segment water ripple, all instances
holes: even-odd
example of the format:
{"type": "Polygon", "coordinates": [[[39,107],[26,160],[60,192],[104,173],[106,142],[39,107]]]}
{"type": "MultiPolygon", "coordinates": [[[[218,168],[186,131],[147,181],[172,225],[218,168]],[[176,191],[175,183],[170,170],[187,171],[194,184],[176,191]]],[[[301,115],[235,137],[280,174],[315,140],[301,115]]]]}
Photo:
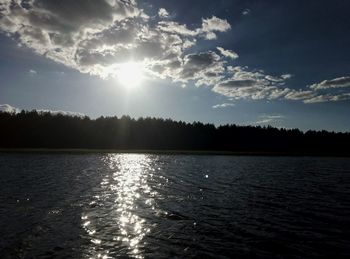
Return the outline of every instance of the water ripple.
{"type": "Polygon", "coordinates": [[[134,154],[82,155],[14,155],[0,155],[0,227],[2,234],[0,241],[0,258],[7,258],[73,258],[199,258],[266,257],[350,257],[350,160],[338,158],[246,157],[214,156],[178,156],[134,154]]]}

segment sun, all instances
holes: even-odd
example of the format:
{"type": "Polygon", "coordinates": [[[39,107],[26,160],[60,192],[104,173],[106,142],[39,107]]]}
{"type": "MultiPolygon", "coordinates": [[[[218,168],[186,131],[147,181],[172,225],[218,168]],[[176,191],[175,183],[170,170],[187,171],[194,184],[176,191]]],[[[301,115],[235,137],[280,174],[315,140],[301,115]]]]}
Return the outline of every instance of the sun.
{"type": "Polygon", "coordinates": [[[143,73],[143,68],[140,63],[133,62],[129,62],[120,65],[117,72],[117,78],[120,83],[124,86],[128,88],[132,88],[136,87],[140,85],[142,81],[144,76],[143,73]]]}

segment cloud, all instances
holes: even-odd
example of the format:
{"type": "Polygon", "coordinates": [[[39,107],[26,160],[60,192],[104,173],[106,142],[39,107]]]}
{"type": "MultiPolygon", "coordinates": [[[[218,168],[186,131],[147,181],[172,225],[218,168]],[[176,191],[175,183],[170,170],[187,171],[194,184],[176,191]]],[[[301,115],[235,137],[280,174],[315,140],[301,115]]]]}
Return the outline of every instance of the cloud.
{"type": "Polygon", "coordinates": [[[251,10],[247,8],[242,11],[242,15],[247,15],[251,13],[251,10]]]}
{"type": "Polygon", "coordinates": [[[29,72],[29,74],[34,75],[38,74],[36,73],[38,72],[32,69],[30,69],[29,72]]]}
{"type": "Polygon", "coordinates": [[[308,104],[314,103],[329,102],[342,101],[349,100],[350,98],[350,93],[336,93],[338,92],[326,93],[321,94],[316,90],[291,90],[285,95],[285,99],[292,100],[300,100],[308,104]]]}
{"type": "MultiPolygon", "coordinates": [[[[53,115],[61,115],[77,117],[85,117],[85,114],[78,112],[67,111],[59,110],[40,109],[39,109],[33,109],[39,113],[49,113],[53,115]]],[[[0,104],[0,112],[13,113],[18,113],[22,110],[21,109],[14,107],[8,104],[0,104]]]]}
{"type": "Polygon", "coordinates": [[[196,45],[205,40],[216,40],[219,34],[231,31],[231,26],[227,20],[215,16],[203,17],[197,27],[172,20],[167,10],[163,8],[158,9],[158,16],[150,18],[137,4],[136,0],[97,0],[93,1],[77,0],[32,0],[28,1],[10,0],[0,0],[0,30],[17,41],[19,45],[30,48],[38,54],[81,72],[105,78],[117,77],[123,64],[127,62],[137,62],[149,77],[165,79],[185,85],[191,82],[197,86],[205,85],[211,87],[213,92],[235,99],[266,99],[270,100],[277,99],[298,100],[307,103],[344,100],[348,99],[348,94],[344,92],[331,93],[333,92],[316,93],[317,90],[322,90],[342,88],[349,86],[349,77],[343,77],[325,81],[311,86],[306,89],[292,89],[285,87],[286,82],[291,78],[291,74],[271,75],[262,70],[252,69],[242,66],[230,66],[231,61],[238,58],[238,54],[232,50],[226,50],[213,44],[211,49],[205,50],[196,45]]]}
{"type": "Polygon", "coordinates": [[[179,74],[180,78],[185,79],[192,79],[204,77],[209,77],[213,76],[214,77],[221,72],[221,65],[220,58],[215,52],[209,51],[207,52],[203,52],[196,54],[190,54],[185,56],[183,60],[183,65],[179,74]],[[216,66],[220,71],[217,73],[215,72],[216,66]]]}
{"type": "Polygon", "coordinates": [[[12,106],[8,104],[0,104],[0,112],[13,113],[18,113],[20,110],[19,109],[12,106]]]}
{"type": "MultiPolygon", "coordinates": [[[[199,65],[198,69],[193,66],[192,58],[204,55],[199,53],[191,53],[186,50],[196,45],[198,38],[215,39],[217,32],[224,32],[232,28],[228,22],[215,16],[202,19],[201,28],[190,28],[185,24],[181,24],[175,21],[161,20],[150,23],[148,15],[138,8],[136,1],[132,0],[103,0],[89,1],[79,0],[75,1],[35,0],[26,2],[3,0],[0,7],[0,29],[8,34],[22,45],[31,48],[37,53],[81,72],[106,78],[115,77],[123,63],[132,61],[140,63],[150,75],[168,79],[185,84],[190,80],[194,80],[198,85],[205,84],[208,78],[208,84],[216,82],[213,77],[224,70],[215,62],[209,68],[199,65]]],[[[167,9],[161,8],[158,15],[162,18],[168,15],[167,9]]]]}
{"type": "Polygon", "coordinates": [[[316,95],[314,91],[306,90],[292,90],[286,94],[285,97],[286,99],[293,100],[303,100],[307,99],[314,98],[316,95]]]}
{"type": "Polygon", "coordinates": [[[259,116],[259,120],[254,123],[259,124],[266,124],[277,123],[281,121],[286,117],[282,115],[268,115],[264,114],[264,115],[259,116]]]}
{"type": "Polygon", "coordinates": [[[189,29],[186,24],[180,24],[174,21],[162,21],[158,22],[158,27],[157,27],[160,31],[169,33],[173,33],[184,36],[191,37],[200,37],[205,39],[212,40],[217,38],[215,32],[225,32],[231,29],[231,25],[225,20],[219,18],[213,15],[211,18],[202,19],[202,27],[194,29],[189,29]]]}
{"type": "MultiPolygon", "coordinates": [[[[350,93],[344,92],[334,92],[319,93],[320,87],[309,87],[306,89],[291,89],[284,86],[287,80],[291,78],[292,74],[283,74],[279,76],[266,74],[264,71],[260,70],[252,71],[245,67],[235,66],[237,67],[228,66],[226,69],[230,76],[220,80],[212,89],[212,91],[225,96],[236,99],[242,99],[263,100],[261,99],[274,100],[278,99],[280,100],[301,101],[307,104],[325,102],[330,102],[350,100],[350,93]]],[[[328,90],[336,88],[347,86],[347,76],[333,80],[329,80],[325,83],[322,84],[322,90],[328,90]]]]}
{"type": "Polygon", "coordinates": [[[80,0],[74,1],[65,0],[58,2],[54,0],[48,0],[18,1],[2,0],[0,8],[0,30],[9,34],[14,38],[23,46],[29,47],[37,53],[76,69],[82,72],[91,72],[95,69],[81,66],[76,58],[80,44],[86,40],[93,39],[99,32],[107,30],[115,23],[131,18],[146,20],[147,18],[143,11],[137,8],[135,1],[131,0],[89,1],[80,0]]]}
{"type": "Polygon", "coordinates": [[[173,21],[160,21],[158,24],[158,29],[163,32],[172,33],[177,34],[183,36],[191,36],[193,37],[198,35],[198,31],[194,30],[191,30],[187,28],[187,25],[178,23],[173,21]]]}
{"type": "Polygon", "coordinates": [[[37,112],[41,114],[49,113],[53,115],[60,115],[76,117],[81,117],[81,118],[85,117],[85,114],[78,112],[67,111],[57,110],[40,109],[36,109],[37,112]]]}
{"type": "Polygon", "coordinates": [[[330,102],[341,101],[350,100],[350,93],[335,94],[331,94],[327,93],[329,94],[323,94],[317,95],[313,97],[305,99],[304,102],[305,103],[315,103],[326,102],[330,102]]]}
{"type": "Polygon", "coordinates": [[[277,99],[282,97],[290,91],[290,89],[281,87],[285,84],[286,80],[290,78],[290,76],[283,75],[279,76],[274,76],[266,74],[263,70],[254,71],[250,71],[247,67],[243,67],[237,66],[236,67],[228,66],[227,71],[230,76],[216,84],[212,90],[217,93],[236,99],[251,99],[255,100],[264,99],[277,99]]]}
{"type": "Polygon", "coordinates": [[[225,62],[218,54],[213,51],[205,51],[207,52],[194,53],[188,54],[183,57],[173,59],[158,63],[150,69],[159,77],[162,78],[168,78],[175,82],[180,82],[183,84],[185,84],[192,80],[197,86],[206,85],[211,86],[215,84],[221,80],[225,71],[225,62]]]}
{"type": "Polygon", "coordinates": [[[231,50],[226,50],[221,47],[217,47],[217,48],[223,56],[228,57],[232,59],[237,59],[239,57],[238,54],[231,50]]]}
{"type": "Polygon", "coordinates": [[[205,34],[204,38],[206,38],[208,40],[212,40],[217,38],[217,35],[213,32],[225,32],[231,29],[231,26],[226,19],[224,20],[219,18],[215,16],[210,17],[212,18],[202,19],[202,28],[197,30],[199,33],[203,33],[205,34]]]}
{"type": "Polygon", "coordinates": [[[202,27],[201,31],[206,32],[215,32],[213,31],[223,32],[227,31],[232,28],[231,27],[231,26],[226,19],[221,19],[215,16],[210,17],[212,18],[202,19],[202,27]]]}
{"type": "Polygon", "coordinates": [[[291,99],[301,99],[305,103],[316,103],[327,102],[344,101],[350,99],[350,92],[344,91],[344,88],[350,87],[350,77],[348,76],[341,77],[329,80],[325,80],[319,83],[312,84],[307,87],[308,89],[304,91],[295,91],[290,95],[291,99]]]}
{"type": "Polygon", "coordinates": [[[310,86],[308,86],[312,89],[317,90],[321,90],[333,88],[337,88],[350,87],[350,77],[348,76],[345,76],[341,77],[329,80],[325,80],[319,83],[313,84],[310,86]]]}
{"type": "Polygon", "coordinates": [[[160,8],[158,12],[159,17],[165,18],[169,17],[169,14],[167,10],[163,8],[160,8]]]}
{"type": "Polygon", "coordinates": [[[233,103],[221,103],[223,104],[218,104],[211,107],[215,109],[223,108],[232,107],[236,105],[233,103]]]}

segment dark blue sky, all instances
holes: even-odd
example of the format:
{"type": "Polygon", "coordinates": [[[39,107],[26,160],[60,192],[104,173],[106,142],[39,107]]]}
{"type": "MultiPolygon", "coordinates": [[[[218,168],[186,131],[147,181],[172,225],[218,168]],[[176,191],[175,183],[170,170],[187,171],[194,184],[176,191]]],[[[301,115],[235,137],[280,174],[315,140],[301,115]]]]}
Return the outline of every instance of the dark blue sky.
{"type": "Polygon", "coordinates": [[[349,12],[350,5],[349,1],[183,1],[138,1],[136,6],[131,0],[127,7],[123,1],[96,1],[92,4],[85,1],[36,1],[31,5],[23,2],[21,6],[12,3],[0,5],[0,77],[0,104],[8,104],[19,109],[33,109],[75,111],[91,116],[128,114],[133,117],[146,116],[169,117],[176,120],[212,122],[218,124],[231,123],[261,125],[270,124],[277,127],[350,131],[350,24],[349,12]],[[144,79],[135,81],[136,76],[144,79]]]}

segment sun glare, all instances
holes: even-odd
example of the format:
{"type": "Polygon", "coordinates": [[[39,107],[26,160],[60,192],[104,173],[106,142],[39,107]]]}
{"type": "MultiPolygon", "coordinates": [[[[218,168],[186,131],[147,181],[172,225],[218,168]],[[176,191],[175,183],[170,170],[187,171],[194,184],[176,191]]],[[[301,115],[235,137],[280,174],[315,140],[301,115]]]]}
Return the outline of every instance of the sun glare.
{"type": "Polygon", "coordinates": [[[129,62],[129,63],[122,64],[119,68],[117,74],[118,81],[124,86],[128,88],[133,88],[137,86],[142,82],[143,76],[143,70],[141,65],[137,63],[133,62],[129,62]]]}

